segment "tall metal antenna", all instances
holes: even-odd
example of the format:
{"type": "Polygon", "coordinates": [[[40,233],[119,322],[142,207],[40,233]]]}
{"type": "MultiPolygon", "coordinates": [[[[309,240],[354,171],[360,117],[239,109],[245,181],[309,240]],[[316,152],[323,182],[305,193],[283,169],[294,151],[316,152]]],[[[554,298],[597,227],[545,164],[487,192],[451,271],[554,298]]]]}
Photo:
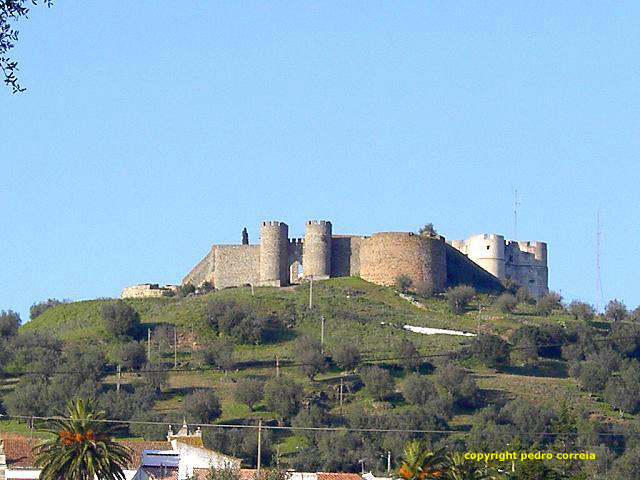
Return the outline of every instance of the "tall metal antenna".
{"type": "Polygon", "coordinates": [[[603,298],[601,278],[600,261],[601,235],[600,210],[598,207],[597,212],[597,220],[596,243],[596,311],[600,311],[601,302],[603,302],[603,298]]]}
{"type": "Polygon", "coordinates": [[[517,209],[521,202],[519,201],[518,196],[518,192],[516,188],[514,191],[514,240],[518,240],[518,222],[517,209]]]}

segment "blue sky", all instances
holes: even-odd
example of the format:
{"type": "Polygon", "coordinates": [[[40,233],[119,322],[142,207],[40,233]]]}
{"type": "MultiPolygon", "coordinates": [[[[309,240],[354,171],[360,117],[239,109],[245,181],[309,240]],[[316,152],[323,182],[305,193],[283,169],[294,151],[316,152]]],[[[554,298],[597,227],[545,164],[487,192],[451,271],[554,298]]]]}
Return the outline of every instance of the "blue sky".
{"type": "Polygon", "coordinates": [[[144,282],[177,283],[214,243],[239,243],[241,228],[247,225],[252,243],[258,240],[258,224],[263,219],[287,221],[292,236],[302,236],[306,219],[330,219],[337,233],[414,230],[430,221],[450,240],[490,231],[513,237],[513,188],[520,192],[518,238],[549,242],[550,285],[565,296],[595,303],[596,211],[601,209],[602,237],[601,259],[604,299],[618,297],[634,308],[640,303],[636,272],[640,270],[638,204],[640,101],[640,3],[628,2],[154,2],[58,1],[53,8],[33,7],[29,20],[20,20],[20,42],[11,54],[20,62],[20,79],[29,90],[17,96],[0,89],[0,201],[4,226],[0,248],[0,308],[19,310],[26,321],[29,304],[50,297],[80,299],[118,295],[124,286],[144,282]]]}

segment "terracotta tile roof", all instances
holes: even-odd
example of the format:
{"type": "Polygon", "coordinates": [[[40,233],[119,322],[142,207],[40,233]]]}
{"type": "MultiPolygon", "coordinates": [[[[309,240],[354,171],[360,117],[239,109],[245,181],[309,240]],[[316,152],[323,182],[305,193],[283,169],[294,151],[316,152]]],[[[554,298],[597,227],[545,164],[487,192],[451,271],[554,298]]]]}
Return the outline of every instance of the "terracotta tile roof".
{"type": "MultiPolygon", "coordinates": [[[[7,459],[7,466],[15,468],[18,467],[34,467],[34,454],[33,449],[41,440],[20,435],[4,433],[0,433],[0,437],[4,442],[5,452],[7,459]]],[[[121,441],[120,443],[132,449],[133,451],[132,460],[128,466],[132,469],[138,468],[142,463],[142,454],[144,450],[172,450],[171,444],[166,441],[121,441]]]]}
{"type": "Polygon", "coordinates": [[[202,438],[203,437],[172,437],[172,440],[176,440],[178,442],[190,445],[196,447],[204,448],[204,444],[202,438]]]}

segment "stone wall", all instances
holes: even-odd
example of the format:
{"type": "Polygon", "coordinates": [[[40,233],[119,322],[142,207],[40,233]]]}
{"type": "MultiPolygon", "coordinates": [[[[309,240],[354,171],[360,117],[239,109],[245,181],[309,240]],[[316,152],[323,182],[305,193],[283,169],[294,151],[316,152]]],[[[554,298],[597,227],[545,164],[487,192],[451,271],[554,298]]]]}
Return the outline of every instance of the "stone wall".
{"type": "Polygon", "coordinates": [[[249,284],[257,284],[259,279],[260,257],[260,246],[256,245],[219,245],[213,247],[216,268],[213,274],[215,288],[220,289],[232,286],[239,286],[249,284]]]}
{"type": "Polygon", "coordinates": [[[212,247],[208,254],[182,279],[182,284],[186,284],[189,283],[195,286],[199,286],[206,281],[214,283],[213,273],[215,269],[215,263],[214,248],[212,247]]]}
{"type": "Polygon", "coordinates": [[[506,243],[505,256],[505,277],[512,279],[520,285],[527,286],[531,294],[538,298],[548,293],[548,278],[547,255],[547,248],[545,242],[521,242],[511,241],[506,243]]]}
{"type": "Polygon", "coordinates": [[[499,293],[505,290],[500,280],[478,265],[457,249],[450,245],[446,245],[447,279],[447,286],[451,287],[464,284],[472,286],[479,291],[487,293],[499,293]]]}
{"type": "Polygon", "coordinates": [[[442,238],[423,236],[410,233],[378,233],[362,241],[360,252],[360,275],[364,280],[383,285],[393,285],[399,275],[407,275],[413,280],[414,284],[424,281],[429,281],[438,292],[446,289],[446,262],[445,243],[442,238]]]}
{"type": "Polygon", "coordinates": [[[362,241],[367,237],[340,235],[334,235],[332,238],[331,261],[331,277],[352,276],[356,276],[360,275],[360,248],[362,241]]]}
{"type": "Polygon", "coordinates": [[[161,287],[157,284],[140,284],[127,287],[121,292],[121,299],[130,298],[162,297],[176,292],[177,287],[173,285],[169,285],[161,287]]]}

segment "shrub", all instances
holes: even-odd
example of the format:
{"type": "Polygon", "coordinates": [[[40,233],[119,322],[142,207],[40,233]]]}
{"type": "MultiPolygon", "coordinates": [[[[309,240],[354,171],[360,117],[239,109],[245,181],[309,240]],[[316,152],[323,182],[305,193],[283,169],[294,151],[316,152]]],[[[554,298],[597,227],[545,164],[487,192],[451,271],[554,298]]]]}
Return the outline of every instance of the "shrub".
{"type": "Polygon", "coordinates": [[[636,322],[640,322],[640,307],[638,307],[631,311],[629,315],[629,320],[636,322]]]}
{"type": "Polygon", "coordinates": [[[585,361],[580,363],[579,368],[579,383],[584,389],[590,392],[599,392],[603,390],[610,375],[605,366],[594,361],[585,361]]]}
{"type": "Polygon", "coordinates": [[[510,313],[514,310],[518,303],[517,299],[513,294],[509,293],[503,293],[497,298],[496,303],[499,310],[504,313],[510,313]]]}
{"type": "Polygon", "coordinates": [[[143,370],[143,377],[146,382],[153,388],[156,394],[161,393],[162,388],[166,386],[168,382],[168,373],[162,364],[158,363],[145,363],[143,370]]]}
{"type": "Polygon", "coordinates": [[[433,383],[423,376],[417,374],[413,374],[408,376],[404,384],[404,397],[409,403],[417,405],[423,405],[427,403],[431,400],[437,398],[437,391],[433,383]]]}
{"type": "Polygon", "coordinates": [[[49,309],[64,303],[69,303],[69,300],[62,300],[62,301],[55,299],[50,299],[36,303],[32,304],[30,308],[30,319],[32,320],[36,318],[49,309]]]}
{"type": "Polygon", "coordinates": [[[616,299],[610,301],[607,305],[605,312],[605,317],[610,321],[619,321],[623,320],[627,317],[628,313],[626,305],[622,302],[616,299]]]}
{"type": "Polygon", "coordinates": [[[473,357],[485,364],[486,366],[493,367],[509,364],[509,345],[502,339],[496,335],[484,334],[474,338],[471,343],[471,352],[473,357]]]}
{"type": "Polygon", "coordinates": [[[463,369],[451,363],[445,363],[437,368],[435,372],[435,379],[449,394],[452,400],[459,405],[473,407],[478,403],[478,388],[473,378],[463,369]]]}
{"type": "Polygon", "coordinates": [[[544,316],[549,316],[554,309],[561,308],[561,296],[553,292],[549,292],[539,299],[536,304],[536,314],[544,316]]]}
{"type": "Polygon", "coordinates": [[[197,291],[194,285],[190,283],[186,283],[177,287],[177,288],[176,292],[177,296],[183,297],[188,295],[193,294],[197,291]]]}
{"type": "Polygon", "coordinates": [[[377,366],[372,366],[363,369],[360,375],[365,385],[367,391],[371,397],[377,400],[383,400],[388,396],[392,394],[394,390],[394,380],[388,371],[377,366]]]}
{"type": "Polygon", "coordinates": [[[519,303],[526,303],[530,304],[535,302],[535,301],[531,295],[527,286],[525,285],[524,285],[519,287],[516,293],[516,299],[517,299],[519,303]]]}
{"type": "Polygon", "coordinates": [[[234,392],[236,400],[248,406],[252,412],[254,405],[261,401],[264,397],[264,383],[259,380],[250,378],[246,378],[239,381],[234,392]]]}
{"type": "Polygon", "coordinates": [[[182,412],[187,421],[193,423],[210,423],[219,417],[221,413],[221,408],[220,401],[217,396],[212,390],[206,389],[199,389],[184,397],[182,404],[182,412]]]}
{"type": "Polygon", "coordinates": [[[459,314],[464,313],[468,304],[474,297],[476,293],[474,288],[466,285],[458,285],[460,286],[453,287],[447,290],[446,297],[454,313],[459,314]]]}
{"type": "Polygon", "coordinates": [[[434,227],[433,223],[427,223],[417,231],[419,235],[433,236],[437,235],[437,231],[434,227]]]}
{"type": "Polygon", "coordinates": [[[341,342],[333,349],[332,358],[341,369],[346,370],[352,370],[360,364],[361,356],[359,349],[353,342],[341,342]]]}
{"type": "Polygon", "coordinates": [[[126,337],[137,337],[141,330],[140,316],[137,311],[123,301],[119,300],[101,306],[101,314],[103,318],[107,332],[117,337],[123,338],[126,337]]]}
{"type": "Polygon", "coordinates": [[[568,305],[568,310],[571,315],[576,319],[587,320],[593,320],[595,313],[594,308],[590,304],[575,300],[568,305]]]}
{"type": "Polygon", "coordinates": [[[229,340],[221,338],[215,338],[204,348],[195,352],[196,360],[200,366],[215,366],[224,371],[228,371],[232,369],[234,365],[233,355],[234,353],[234,346],[229,340]]]}
{"type": "Polygon", "coordinates": [[[396,289],[402,293],[406,293],[410,290],[413,285],[413,280],[409,276],[405,274],[401,274],[396,277],[395,281],[395,285],[396,289]]]}
{"type": "Polygon", "coordinates": [[[420,281],[416,283],[415,287],[415,291],[418,296],[423,298],[428,299],[433,297],[435,293],[435,289],[433,283],[429,280],[423,280],[425,281],[420,281]]]}
{"type": "Polygon", "coordinates": [[[16,335],[18,331],[21,321],[20,317],[18,313],[11,310],[2,310],[0,313],[0,340],[5,340],[16,335]]]}

